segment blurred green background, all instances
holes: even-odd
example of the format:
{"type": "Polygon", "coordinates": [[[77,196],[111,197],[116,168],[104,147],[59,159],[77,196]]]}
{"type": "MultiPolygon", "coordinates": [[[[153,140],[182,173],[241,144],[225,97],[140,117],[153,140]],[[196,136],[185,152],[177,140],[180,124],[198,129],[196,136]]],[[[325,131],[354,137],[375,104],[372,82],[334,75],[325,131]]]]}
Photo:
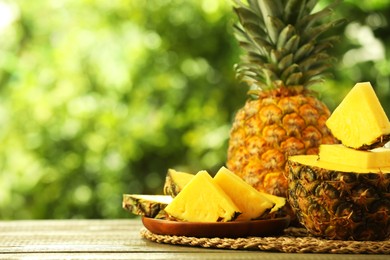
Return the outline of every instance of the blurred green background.
{"type": "MultiPolygon", "coordinates": [[[[132,216],[121,208],[122,193],[160,194],[168,167],[194,173],[203,168],[213,173],[225,162],[229,129],[235,112],[245,101],[246,87],[235,80],[233,66],[239,59],[240,51],[232,33],[232,25],[236,20],[231,8],[232,2],[228,0],[150,0],[146,1],[104,0],[36,0],[32,1],[14,0],[10,1],[0,0],[0,219],[85,218],[123,218],[132,216]]],[[[348,25],[338,30],[342,40],[333,51],[338,58],[334,71],[334,77],[316,89],[332,110],[357,81],[372,81],[388,115],[390,114],[390,24],[390,1],[372,0],[345,0],[336,10],[336,15],[348,18],[348,25]]]]}

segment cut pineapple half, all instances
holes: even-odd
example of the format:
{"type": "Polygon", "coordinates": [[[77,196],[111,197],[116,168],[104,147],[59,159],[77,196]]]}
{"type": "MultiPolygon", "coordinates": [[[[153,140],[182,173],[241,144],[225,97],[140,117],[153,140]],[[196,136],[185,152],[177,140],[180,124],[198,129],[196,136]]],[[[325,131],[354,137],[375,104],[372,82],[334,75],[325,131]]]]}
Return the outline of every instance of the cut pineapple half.
{"type": "Polygon", "coordinates": [[[225,222],[235,220],[237,216],[241,213],[240,209],[236,206],[229,196],[214,182],[212,177],[205,171],[199,171],[165,209],[166,213],[173,217],[183,221],[200,222],[225,222]]]}
{"type": "Polygon", "coordinates": [[[388,189],[390,182],[390,168],[384,169],[366,169],[320,161],[316,155],[302,155],[290,157],[289,164],[289,201],[301,224],[312,234],[330,239],[349,240],[384,240],[390,236],[390,226],[388,215],[390,211],[390,205],[388,199],[388,189]]]}
{"type": "Polygon", "coordinates": [[[265,196],[258,191],[239,177],[223,166],[217,173],[214,178],[214,180],[224,191],[233,201],[241,211],[243,213],[236,220],[245,221],[260,218],[266,211],[274,207],[275,204],[265,196]]]}
{"type": "Polygon", "coordinates": [[[326,122],[326,124],[334,136],[346,146],[356,149],[370,149],[382,146],[390,139],[390,123],[387,116],[378,99],[370,83],[368,82],[364,82],[362,83],[357,83],[334,111],[326,122]]]}

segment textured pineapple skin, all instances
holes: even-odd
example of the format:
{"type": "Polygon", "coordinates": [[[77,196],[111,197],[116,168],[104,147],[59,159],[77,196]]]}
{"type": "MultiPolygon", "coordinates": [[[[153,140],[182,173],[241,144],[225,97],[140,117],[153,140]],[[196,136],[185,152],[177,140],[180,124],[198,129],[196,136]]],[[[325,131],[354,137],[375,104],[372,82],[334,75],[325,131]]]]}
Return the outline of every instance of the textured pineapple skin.
{"type": "Polygon", "coordinates": [[[164,210],[168,203],[161,202],[155,201],[151,201],[146,198],[143,198],[143,196],[133,196],[128,194],[124,194],[123,196],[122,205],[123,209],[124,209],[136,215],[139,215],[153,218],[157,218],[158,215],[165,215],[164,210]]]}
{"type": "Polygon", "coordinates": [[[289,95],[287,90],[285,94],[278,90],[278,92],[263,92],[259,99],[247,101],[244,107],[237,112],[230,134],[227,162],[227,167],[260,191],[287,198],[287,174],[288,170],[286,165],[288,156],[304,154],[317,154],[319,144],[334,144],[338,142],[331,134],[325,123],[330,116],[330,112],[326,105],[313,96],[304,94],[289,95]]]}
{"type": "Polygon", "coordinates": [[[174,198],[175,197],[179,194],[184,187],[195,175],[187,173],[180,172],[174,171],[176,170],[169,169],[166,176],[164,184],[163,191],[165,195],[168,195],[174,198]]]}
{"type": "Polygon", "coordinates": [[[330,239],[353,240],[384,240],[390,236],[390,173],[366,173],[342,172],[324,169],[312,166],[303,165],[297,162],[289,161],[289,173],[288,177],[289,185],[289,202],[297,217],[301,224],[307,228],[309,232],[314,235],[330,239]]]}
{"type": "Polygon", "coordinates": [[[241,62],[235,67],[237,78],[248,85],[250,98],[245,105],[236,115],[230,135],[227,159],[227,167],[260,191],[279,196],[287,197],[288,182],[286,177],[287,173],[286,163],[289,155],[316,154],[320,144],[334,144],[338,141],[332,136],[325,123],[330,115],[329,109],[310,92],[310,87],[322,83],[327,71],[335,61],[327,51],[338,43],[339,38],[332,29],[344,23],[344,19],[330,19],[333,8],[338,5],[337,1],[320,10],[315,10],[318,1],[287,1],[281,0],[263,1],[251,0],[245,1],[237,0],[234,9],[239,19],[239,23],[234,28],[234,33],[241,47],[245,52],[241,58],[241,62]]]}

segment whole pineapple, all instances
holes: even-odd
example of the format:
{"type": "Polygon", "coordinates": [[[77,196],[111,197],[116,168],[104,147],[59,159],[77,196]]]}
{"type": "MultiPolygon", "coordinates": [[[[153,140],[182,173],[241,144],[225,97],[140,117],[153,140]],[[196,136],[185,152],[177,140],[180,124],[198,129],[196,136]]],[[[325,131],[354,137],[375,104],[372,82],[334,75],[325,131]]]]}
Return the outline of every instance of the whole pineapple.
{"type": "Polygon", "coordinates": [[[321,83],[327,70],[331,66],[333,59],[326,51],[337,42],[338,37],[323,34],[341,23],[341,20],[323,22],[332,12],[330,6],[317,12],[313,11],[318,1],[314,0],[248,0],[246,4],[239,0],[235,0],[236,5],[234,9],[239,19],[239,24],[234,27],[236,36],[241,46],[245,51],[240,64],[236,66],[237,77],[249,85],[250,89],[248,93],[250,97],[243,108],[237,112],[230,135],[227,163],[227,167],[253,186],[259,190],[279,196],[287,196],[288,185],[286,176],[287,168],[286,163],[288,156],[300,154],[318,154],[318,146],[323,143],[333,144],[337,142],[328,129],[325,124],[330,112],[326,105],[317,99],[314,93],[309,90],[310,86],[321,83]]]}

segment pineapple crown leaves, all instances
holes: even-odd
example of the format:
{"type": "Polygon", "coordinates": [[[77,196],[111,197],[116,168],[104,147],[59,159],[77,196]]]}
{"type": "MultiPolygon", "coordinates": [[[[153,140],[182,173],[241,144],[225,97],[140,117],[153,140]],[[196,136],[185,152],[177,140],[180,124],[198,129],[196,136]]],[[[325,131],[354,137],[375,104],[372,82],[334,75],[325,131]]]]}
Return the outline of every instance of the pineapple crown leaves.
{"type": "Polygon", "coordinates": [[[254,92],[282,87],[295,88],[300,91],[320,82],[335,59],[326,52],[339,40],[339,36],[324,36],[326,32],[344,23],[345,19],[329,20],[334,8],[339,2],[339,0],[321,10],[313,11],[319,0],[248,0],[244,3],[240,0],[233,0],[235,4],[233,8],[239,19],[239,23],[234,25],[234,33],[241,47],[245,50],[245,54],[241,57],[241,62],[235,66],[237,78],[247,83],[254,92]]]}

